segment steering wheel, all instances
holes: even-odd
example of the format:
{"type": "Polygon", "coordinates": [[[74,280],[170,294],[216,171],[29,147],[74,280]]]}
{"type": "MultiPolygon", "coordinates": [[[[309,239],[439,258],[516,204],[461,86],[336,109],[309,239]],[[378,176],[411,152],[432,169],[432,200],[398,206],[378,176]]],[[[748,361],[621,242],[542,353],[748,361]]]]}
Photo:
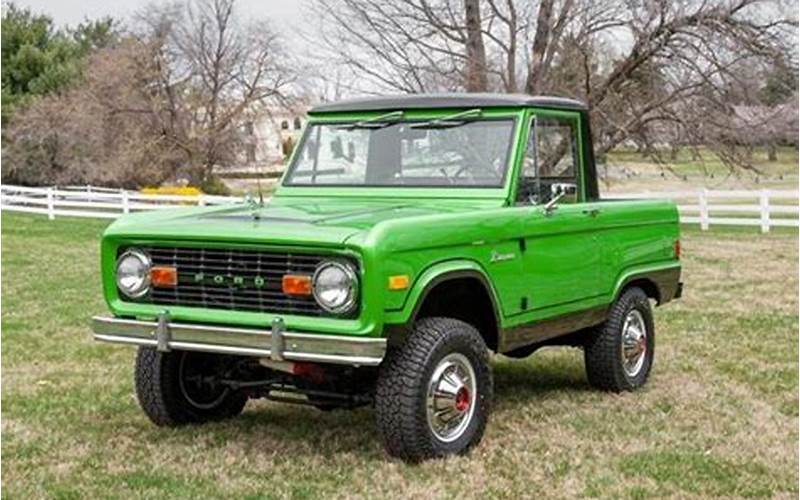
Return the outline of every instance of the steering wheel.
{"type": "Polygon", "coordinates": [[[451,177],[452,179],[456,179],[460,177],[463,173],[467,172],[474,176],[473,171],[480,171],[481,173],[485,173],[490,174],[490,176],[496,179],[500,179],[502,177],[498,173],[496,169],[490,166],[482,168],[474,168],[472,169],[465,165],[459,168],[451,177]]]}
{"type": "Polygon", "coordinates": [[[442,174],[444,178],[448,183],[452,185],[455,184],[454,180],[458,173],[458,172],[451,177],[447,172],[445,168],[443,167],[438,170],[442,173],[442,174]]]}

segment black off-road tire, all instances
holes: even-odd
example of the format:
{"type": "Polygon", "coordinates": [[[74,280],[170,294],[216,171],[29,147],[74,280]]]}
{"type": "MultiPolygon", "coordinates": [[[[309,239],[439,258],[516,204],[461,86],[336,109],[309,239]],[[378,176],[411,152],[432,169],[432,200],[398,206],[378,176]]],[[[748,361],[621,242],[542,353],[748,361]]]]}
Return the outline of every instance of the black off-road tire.
{"type": "Polygon", "coordinates": [[[591,332],[584,346],[584,354],[587,377],[590,384],[597,389],[616,392],[635,390],[646,383],[653,365],[655,345],[655,332],[651,305],[646,293],[638,287],[632,287],[625,290],[611,307],[606,321],[591,332]],[[634,377],[625,371],[622,359],[623,328],[626,316],[634,309],[639,311],[644,321],[646,329],[646,350],[644,363],[634,377]]]}
{"type": "Polygon", "coordinates": [[[135,385],[137,398],[142,409],[149,419],[158,426],[177,426],[189,424],[196,424],[233,417],[241,413],[248,399],[247,395],[239,391],[225,389],[218,402],[208,407],[198,407],[187,398],[181,388],[180,375],[181,361],[184,356],[192,356],[195,360],[199,356],[215,356],[208,354],[183,351],[160,352],[150,347],[142,347],[138,350],[135,366],[135,385]]]}
{"type": "Polygon", "coordinates": [[[480,441],[483,435],[491,409],[493,396],[493,380],[489,360],[488,350],[478,331],[467,323],[450,318],[433,317],[420,320],[402,345],[389,351],[380,368],[376,387],[375,404],[378,429],[387,452],[391,455],[412,463],[427,459],[466,453],[480,441]],[[441,441],[432,431],[427,421],[427,393],[431,376],[441,360],[453,352],[465,356],[475,372],[476,386],[475,406],[470,420],[460,437],[450,442],[441,441]]]}

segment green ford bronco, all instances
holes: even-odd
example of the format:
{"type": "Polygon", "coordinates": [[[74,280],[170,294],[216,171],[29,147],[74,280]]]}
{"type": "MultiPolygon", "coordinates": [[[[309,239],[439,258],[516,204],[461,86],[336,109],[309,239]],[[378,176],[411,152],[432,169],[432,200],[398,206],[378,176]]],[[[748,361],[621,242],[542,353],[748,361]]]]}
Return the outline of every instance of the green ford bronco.
{"type": "Polygon", "coordinates": [[[668,201],[602,200],[599,194],[586,106],[569,99],[521,95],[457,94],[374,98],[319,105],[310,111],[309,123],[273,196],[267,201],[126,215],[109,226],[102,239],[103,292],[113,316],[93,317],[94,339],[138,346],[134,381],[140,406],[154,424],[172,426],[212,421],[238,415],[251,397],[306,404],[325,410],[373,405],[379,433],[389,454],[411,461],[465,452],[480,441],[492,410],[493,382],[489,352],[522,359],[543,346],[564,345],[582,348],[589,384],[605,391],[627,391],[644,385],[652,368],[656,337],[650,303],[662,304],[681,296],[679,222],[676,206],[668,201]]]}

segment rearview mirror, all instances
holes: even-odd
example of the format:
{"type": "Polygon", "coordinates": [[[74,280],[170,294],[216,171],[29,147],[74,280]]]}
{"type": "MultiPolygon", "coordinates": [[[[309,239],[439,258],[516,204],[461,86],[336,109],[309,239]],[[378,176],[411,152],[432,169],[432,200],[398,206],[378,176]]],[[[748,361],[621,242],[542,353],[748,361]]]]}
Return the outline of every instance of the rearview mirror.
{"type": "Polygon", "coordinates": [[[330,146],[331,154],[333,159],[339,159],[344,157],[342,141],[340,137],[337,137],[330,142],[330,146]]]}

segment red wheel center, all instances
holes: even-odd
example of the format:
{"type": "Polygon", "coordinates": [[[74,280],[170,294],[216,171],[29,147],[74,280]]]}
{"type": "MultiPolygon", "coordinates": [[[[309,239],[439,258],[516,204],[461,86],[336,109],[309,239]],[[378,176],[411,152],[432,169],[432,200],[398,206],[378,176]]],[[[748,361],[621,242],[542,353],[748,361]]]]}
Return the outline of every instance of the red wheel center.
{"type": "Polygon", "coordinates": [[[461,387],[456,393],[455,402],[455,408],[460,412],[464,412],[468,410],[470,406],[471,401],[469,400],[471,399],[469,390],[465,387],[461,387]]]}
{"type": "Polygon", "coordinates": [[[646,351],[646,339],[642,336],[637,342],[637,354],[641,353],[646,351]]]}

